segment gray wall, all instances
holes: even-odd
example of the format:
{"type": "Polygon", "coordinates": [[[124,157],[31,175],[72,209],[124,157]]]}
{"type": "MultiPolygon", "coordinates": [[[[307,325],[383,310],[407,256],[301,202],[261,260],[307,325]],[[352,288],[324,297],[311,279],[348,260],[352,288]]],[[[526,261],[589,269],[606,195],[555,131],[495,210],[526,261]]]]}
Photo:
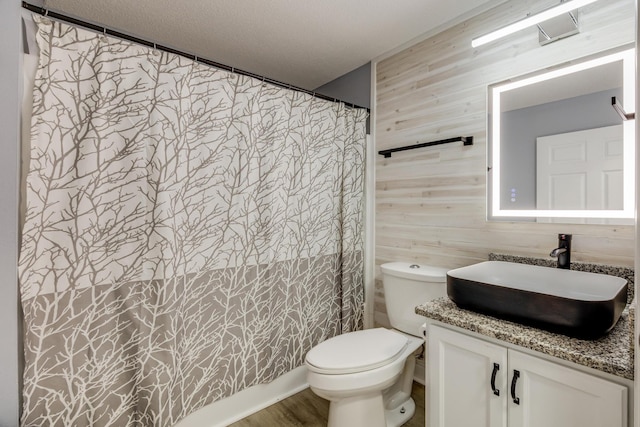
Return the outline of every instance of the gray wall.
{"type": "MultiPolygon", "coordinates": [[[[371,100],[370,101],[371,91],[371,63],[368,63],[313,90],[320,94],[362,107],[370,108],[371,100]]],[[[366,131],[370,134],[370,122],[368,117],[366,131]]]]}
{"type": "Polygon", "coordinates": [[[0,121],[2,154],[0,160],[0,326],[0,426],[18,426],[20,392],[19,394],[20,362],[18,315],[17,261],[18,255],[18,190],[19,138],[19,100],[21,83],[20,72],[20,49],[21,43],[20,2],[13,0],[1,0],[0,5],[0,77],[0,121]]]}
{"type": "Polygon", "coordinates": [[[536,138],[538,137],[621,124],[622,120],[611,106],[611,97],[615,96],[621,99],[621,89],[608,91],[604,91],[546,104],[505,112],[501,116],[501,136],[503,141],[501,155],[502,182],[501,187],[501,206],[511,209],[536,209],[536,138]],[[516,189],[516,202],[511,201],[511,189],[516,189]]]}
{"type": "Polygon", "coordinates": [[[371,63],[368,63],[315,89],[315,92],[353,104],[362,107],[370,108],[371,80],[371,63]]]}

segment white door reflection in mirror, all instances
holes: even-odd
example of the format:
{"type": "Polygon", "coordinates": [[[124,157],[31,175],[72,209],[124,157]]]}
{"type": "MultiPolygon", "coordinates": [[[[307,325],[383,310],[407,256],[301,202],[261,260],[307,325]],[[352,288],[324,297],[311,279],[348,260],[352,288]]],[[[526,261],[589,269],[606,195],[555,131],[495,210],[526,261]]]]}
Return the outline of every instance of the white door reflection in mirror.
{"type": "MultiPolygon", "coordinates": [[[[623,130],[621,125],[605,127],[542,137],[537,138],[536,185],[537,209],[579,209],[602,210],[623,210],[623,130]]],[[[575,222],[594,224],[607,224],[611,220],[602,218],[584,218],[575,222]]],[[[554,218],[538,218],[538,222],[559,222],[554,218]]]]}

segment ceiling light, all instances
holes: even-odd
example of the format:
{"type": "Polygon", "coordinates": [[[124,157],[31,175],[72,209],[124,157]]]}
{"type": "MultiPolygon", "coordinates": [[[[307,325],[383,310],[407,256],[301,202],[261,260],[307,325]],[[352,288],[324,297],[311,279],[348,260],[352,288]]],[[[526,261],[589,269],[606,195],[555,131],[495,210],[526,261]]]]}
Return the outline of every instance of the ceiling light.
{"type": "Polygon", "coordinates": [[[561,3],[555,6],[516,22],[484,35],[476,38],[472,40],[472,47],[477,47],[496,40],[507,35],[511,34],[531,26],[533,26],[552,18],[597,1],[598,0],[569,0],[561,3]]]}

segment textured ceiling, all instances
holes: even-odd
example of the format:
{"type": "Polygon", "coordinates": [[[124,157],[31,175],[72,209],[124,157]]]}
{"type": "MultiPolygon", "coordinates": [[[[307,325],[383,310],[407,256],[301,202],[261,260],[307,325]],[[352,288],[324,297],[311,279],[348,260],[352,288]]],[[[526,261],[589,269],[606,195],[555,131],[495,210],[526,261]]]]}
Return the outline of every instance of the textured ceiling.
{"type": "Polygon", "coordinates": [[[103,0],[99,1],[77,0],[45,0],[45,7],[57,11],[228,65],[307,89],[314,89],[362,65],[396,47],[479,7],[496,0],[182,0],[103,0]]]}

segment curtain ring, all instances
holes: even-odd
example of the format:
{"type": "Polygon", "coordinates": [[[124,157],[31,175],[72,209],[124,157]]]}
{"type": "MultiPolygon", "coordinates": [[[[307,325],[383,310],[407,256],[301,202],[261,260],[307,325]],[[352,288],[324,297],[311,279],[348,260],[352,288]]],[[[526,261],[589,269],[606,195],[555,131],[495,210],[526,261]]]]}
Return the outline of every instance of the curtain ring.
{"type": "Polygon", "coordinates": [[[106,43],[108,41],[106,33],[106,27],[103,27],[103,33],[100,37],[100,39],[101,41],[106,43]]]}
{"type": "Polygon", "coordinates": [[[153,47],[152,54],[154,56],[159,56],[160,54],[159,50],[157,48],[157,44],[155,43],[153,43],[153,47]]]}
{"type": "Polygon", "coordinates": [[[47,9],[45,9],[44,17],[48,17],[49,10],[47,9]]]}

